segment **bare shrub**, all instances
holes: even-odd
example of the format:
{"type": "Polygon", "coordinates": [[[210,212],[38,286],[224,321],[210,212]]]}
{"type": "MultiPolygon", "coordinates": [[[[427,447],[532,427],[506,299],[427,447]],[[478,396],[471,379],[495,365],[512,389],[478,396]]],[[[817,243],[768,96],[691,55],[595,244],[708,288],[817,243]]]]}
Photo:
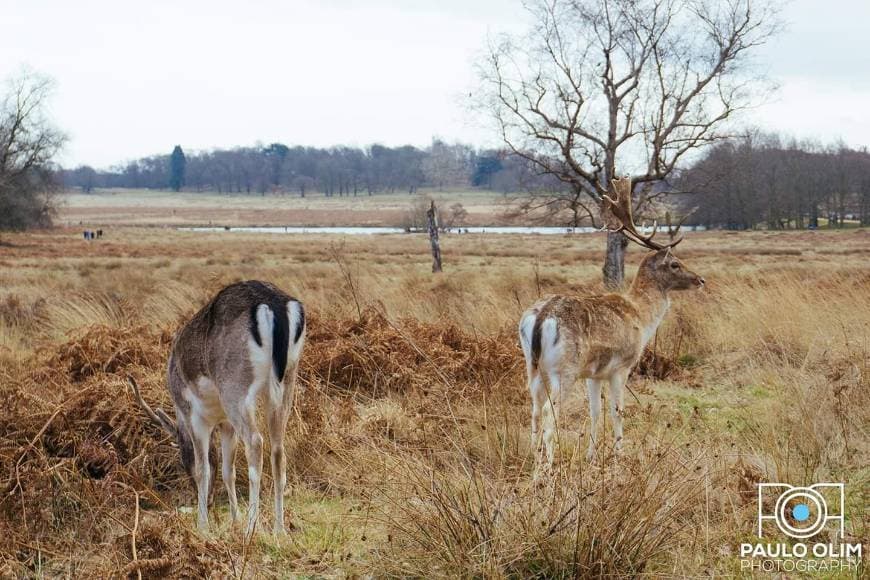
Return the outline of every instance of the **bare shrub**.
{"type": "Polygon", "coordinates": [[[528,476],[508,477],[460,460],[447,470],[414,458],[406,458],[396,467],[395,482],[378,495],[382,506],[382,516],[393,540],[383,551],[380,572],[390,575],[450,577],[462,576],[540,578],[621,577],[642,575],[669,558],[669,554],[687,541],[686,531],[703,524],[703,498],[708,480],[696,458],[682,457],[676,449],[661,449],[655,453],[603,468],[575,464],[562,470],[554,479],[531,480],[528,476]]]}

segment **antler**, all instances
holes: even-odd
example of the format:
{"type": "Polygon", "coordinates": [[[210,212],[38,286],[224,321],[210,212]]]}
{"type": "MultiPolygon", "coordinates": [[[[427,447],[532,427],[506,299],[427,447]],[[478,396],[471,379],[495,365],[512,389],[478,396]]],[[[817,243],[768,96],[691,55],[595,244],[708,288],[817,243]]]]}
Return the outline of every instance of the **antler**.
{"type": "Polygon", "coordinates": [[[170,434],[175,437],[177,436],[177,425],[160,407],[155,411],[145,402],[142,396],[137,383],[133,377],[127,375],[127,379],[133,391],[139,405],[149,418],[156,424],[160,426],[170,434]]]}
{"type": "Polygon", "coordinates": [[[685,214],[679,220],[675,226],[672,225],[671,216],[670,211],[666,212],[666,223],[668,230],[668,235],[671,240],[673,240],[687,219],[697,211],[698,207],[696,206],[689,211],[685,214]]]}
{"type": "Polygon", "coordinates": [[[632,198],[632,186],[630,177],[611,180],[616,200],[606,195],[602,195],[602,217],[605,224],[604,228],[613,232],[621,232],[636,243],[653,250],[660,250],[674,247],[682,241],[682,237],[668,244],[660,244],[652,240],[657,232],[657,222],[653,223],[653,231],[649,236],[645,236],[638,232],[633,221],[632,198]]]}

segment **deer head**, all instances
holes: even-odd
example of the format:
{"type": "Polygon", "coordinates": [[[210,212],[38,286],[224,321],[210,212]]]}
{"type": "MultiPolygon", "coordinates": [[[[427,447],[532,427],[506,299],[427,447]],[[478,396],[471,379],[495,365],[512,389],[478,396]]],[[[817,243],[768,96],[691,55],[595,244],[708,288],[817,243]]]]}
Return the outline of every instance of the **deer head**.
{"type": "MultiPolygon", "coordinates": [[[[185,426],[181,426],[159,407],[155,410],[148,405],[143,398],[137,383],[133,377],[126,376],[138,404],[152,422],[161,428],[175,440],[175,445],[179,448],[182,465],[193,483],[194,458],[193,442],[185,426]]],[[[214,448],[209,449],[209,462],[214,473],[217,462],[217,458],[214,448]]],[[[210,478],[209,505],[213,502],[214,478],[210,478]]]]}

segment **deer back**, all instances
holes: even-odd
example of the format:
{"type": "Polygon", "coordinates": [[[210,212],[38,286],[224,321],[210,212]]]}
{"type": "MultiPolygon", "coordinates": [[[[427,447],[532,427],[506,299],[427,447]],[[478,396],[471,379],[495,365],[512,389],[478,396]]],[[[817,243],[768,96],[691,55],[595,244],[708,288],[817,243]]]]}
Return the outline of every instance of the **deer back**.
{"type": "Polygon", "coordinates": [[[288,350],[290,339],[297,343],[304,328],[304,316],[291,332],[287,304],[296,300],[271,284],[257,281],[247,281],[230,285],[223,289],[180,330],[173,345],[172,356],[181,377],[188,384],[202,376],[214,381],[229,372],[249,378],[253,377],[252,361],[249,346],[249,340],[261,348],[271,344],[271,360],[277,380],[282,380],[288,363],[288,350]],[[261,305],[266,305],[273,315],[272,336],[261,336],[257,312],[261,305]]]}

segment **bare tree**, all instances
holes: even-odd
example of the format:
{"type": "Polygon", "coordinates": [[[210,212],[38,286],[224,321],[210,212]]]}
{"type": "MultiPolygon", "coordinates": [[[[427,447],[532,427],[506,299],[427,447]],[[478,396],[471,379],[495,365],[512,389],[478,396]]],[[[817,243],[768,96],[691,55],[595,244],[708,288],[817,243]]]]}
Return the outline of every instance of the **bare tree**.
{"type": "Polygon", "coordinates": [[[438,273],[442,272],[442,262],[439,237],[439,226],[436,206],[434,200],[431,200],[427,215],[428,230],[433,260],[433,273],[438,273]]]}
{"type": "Polygon", "coordinates": [[[398,225],[407,231],[419,231],[428,230],[428,211],[433,200],[430,196],[420,196],[414,196],[413,200],[403,216],[401,221],[398,225]]]}
{"type": "MultiPolygon", "coordinates": [[[[525,37],[505,36],[491,43],[480,68],[482,90],[475,105],[490,113],[508,149],[532,163],[541,172],[556,176],[565,186],[553,208],[593,215],[614,176],[630,173],[637,191],[646,192],[648,184],[666,179],[690,152],[727,136],[728,122],[734,114],[752,104],[765,84],[752,77],[748,59],[752,49],[764,43],[778,29],[776,10],[764,0],[724,0],[718,3],[701,0],[531,0],[527,6],[535,24],[525,37]]],[[[627,242],[621,233],[609,233],[603,276],[608,287],[621,287],[624,276],[624,253],[627,242]]],[[[644,205],[643,193],[634,206],[644,205]]]]}
{"type": "Polygon", "coordinates": [[[457,202],[449,206],[446,218],[442,219],[441,227],[442,231],[448,231],[454,228],[459,228],[464,225],[468,217],[468,212],[461,203],[457,202]]]}
{"type": "Polygon", "coordinates": [[[422,170],[425,177],[436,187],[441,191],[446,187],[468,184],[471,174],[471,165],[472,151],[469,146],[460,144],[451,145],[434,138],[428,154],[422,164],[422,170]]]}
{"type": "Polygon", "coordinates": [[[47,101],[51,92],[52,80],[25,70],[17,77],[7,82],[5,94],[0,94],[0,229],[20,229],[36,225],[49,225],[52,209],[48,195],[53,181],[50,163],[65,142],[65,136],[51,125],[46,116],[47,101]]]}

